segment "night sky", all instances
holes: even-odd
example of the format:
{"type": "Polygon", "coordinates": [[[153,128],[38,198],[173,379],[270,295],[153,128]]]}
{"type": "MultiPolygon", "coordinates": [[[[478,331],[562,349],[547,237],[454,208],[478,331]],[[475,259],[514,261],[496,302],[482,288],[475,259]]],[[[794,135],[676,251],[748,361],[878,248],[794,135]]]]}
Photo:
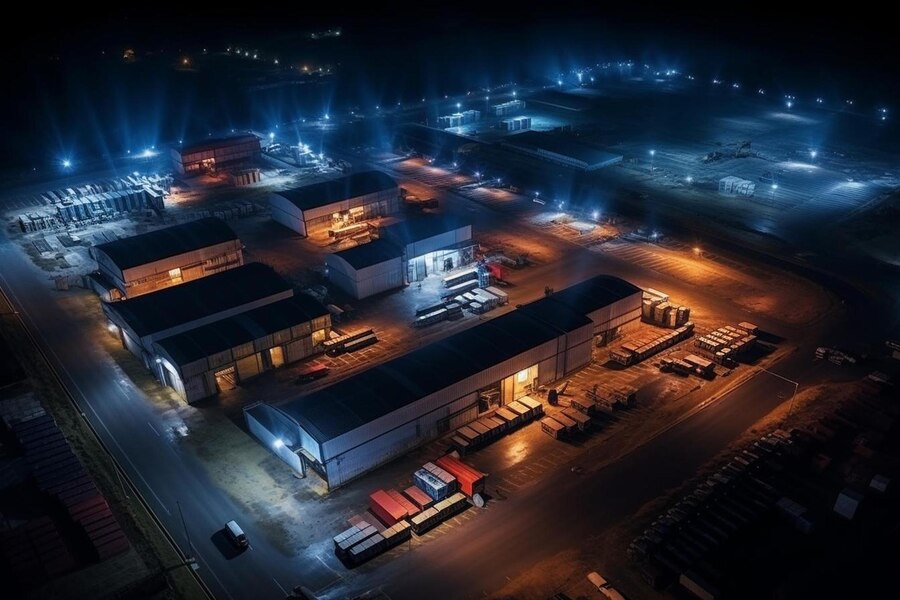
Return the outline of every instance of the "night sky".
{"type": "Polygon", "coordinates": [[[309,104],[341,107],[450,93],[542,76],[598,61],[628,58],[696,73],[808,98],[816,94],[854,98],[858,104],[894,106],[900,59],[895,51],[893,24],[872,10],[788,15],[779,9],[745,5],[724,15],[682,8],[679,12],[650,3],[617,6],[563,1],[526,9],[524,4],[464,6],[419,4],[412,5],[373,3],[361,13],[338,6],[335,15],[279,7],[266,12],[217,8],[214,15],[187,15],[155,6],[138,12],[91,16],[71,8],[33,19],[29,37],[4,42],[19,60],[9,62],[15,93],[5,95],[6,112],[13,117],[4,148],[7,166],[52,162],[62,152],[117,152],[124,146],[166,141],[193,122],[203,121],[203,127],[256,125],[262,114],[281,119],[283,110],[312,110],[296,95],[262,99],[231,98],[227,82],[218,87],[189,83],[168,73],[143,72],[132,81],[113,64],[125,47],[160,58],[242,43],[288,60],[309,58],[338,65],[339,76],[323,98],[321,91],[309,95],[309,104]],[[339,41],[308,42],[308,32],[338,26],[345,32],[339,41]]]}

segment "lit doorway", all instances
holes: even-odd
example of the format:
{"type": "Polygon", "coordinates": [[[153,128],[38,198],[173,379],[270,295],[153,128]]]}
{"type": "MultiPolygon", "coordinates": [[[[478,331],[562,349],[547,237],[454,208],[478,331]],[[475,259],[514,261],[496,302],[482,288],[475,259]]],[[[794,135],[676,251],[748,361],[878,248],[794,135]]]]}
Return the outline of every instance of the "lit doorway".
{"type": "Polygon", "coordinates": [[[269,349],[269,353],[271,362],[273,368],[281,367],[284,363],[284,354],[282,346],[276,346],[269,349]]]}
{"type": "Polygon", "coordinates": [[[234,389],[237,387],[236,372],[234,365],[227,368],[216,372],[215,373],[215,378],[218,391],[226,391],[234,389]]]}

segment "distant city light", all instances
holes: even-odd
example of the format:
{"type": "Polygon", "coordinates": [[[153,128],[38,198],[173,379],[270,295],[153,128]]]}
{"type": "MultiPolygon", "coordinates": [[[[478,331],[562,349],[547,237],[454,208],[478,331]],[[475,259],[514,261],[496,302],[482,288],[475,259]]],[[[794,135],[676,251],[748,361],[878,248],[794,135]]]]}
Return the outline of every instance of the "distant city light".
{"type": "Polygon", "coordinates": [[[765,90],[763,88],[759,88],[761,89],[758,89],[758,94],[763,95],[765,95],[765,90]]]}
{"type": "Polygon", "coordinates": [[[152,149],[148,148],[146,148],[142,153],[143,158],[148,158],[152,157],[156,154],[155,153],[152,149]]]}
{"type": "Polygon", "coordinates": [[[691,183],[693,182],[693,177],[689,175],[686,178],[686,182],[690,184],[691,183]]]}
{"type": "Polygon", "coordinates": [[[592,213],[592,217],[595,221],[599,219],[599,211],[595,210],[592,213]]]}
{"type": "Polygon", "coordinates": [[[557,85],[562,86],[563,83],[562,79],[558,79],[557,81],[557,85]]]}
{"type": "Polygon", "coordinates": [[[777,183],[773,183],[771,186],[772,191],[773,190],[777,190],[778,189],[778,185],[777,183]]]}
{"type": "Polygon", "coordinates": [[[789,99],[786,103],[786,107],[789,109],[791,109],[793,105],[793,102],[790,100],[789,99]]]}
{"type": "Polygon", "coordinates": [[[823,98],[819,97],[815,99],[818,104],[822,104],[824,102],[823,98]]]}
{"type": "Polygon", "coordinates": [[[71,161],[68,159],[64,159],[62,162],[62,166],[65,168],[69,168],[71,165],[71,161]]]}
{"type": "Polygon", "coordinates": [[[693,251],[696,255],[700,255],[701,251],[701,249],[699,246],[695,246],[693,249],[693,251]]]}
{"type": "Polygon", "coordinates": [[[651,149],[652,150],[649,150],[650,157],[655,156],[655,149],[651,149]]]}
{"type": "Polygon", "coordinates": [[[269,136],[270,140],[273,140],[275,136],[274,132],[269,132],[269,136]]]}
{"type": "Polygon", "coordinates": [[[325,120],[330,120],[330,116],[329,114],[325,114],[324,117],[325,120]]]}
{"type": "Polygon", "coordinates": [[[816,150],[812,150],[811,149],[810,154],[811,159],[815,159],[817,155],[817,151],[816,150]]]}

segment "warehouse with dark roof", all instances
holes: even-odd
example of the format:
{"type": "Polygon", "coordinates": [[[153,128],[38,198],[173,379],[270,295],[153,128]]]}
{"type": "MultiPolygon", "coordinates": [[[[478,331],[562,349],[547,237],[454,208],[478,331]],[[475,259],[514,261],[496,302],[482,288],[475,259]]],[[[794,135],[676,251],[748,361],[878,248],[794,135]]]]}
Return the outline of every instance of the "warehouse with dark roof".
{"type": "Polygon", "coordinates": [[[210,217],[184,223],[94,246],[90,251],[99,266],[94,280],[104,282],[102,293],[108,300],[131,298],[214,274],[243,264],[242,245],[237,235],[223,220],[210,217]]]}
{"type": "Polygon", "coordinates": [[[320,302],[305,294],[298,295],[160,339],[153,344],[155,359],[151,364],[159,380],[177,391],[186,402],[194,402],[213,395],[223,386],[223,380],[233,378],[236,383],[247,380],[265,371],[298,361],[321,351],[323,342],[328,339],[331,329],[330,313],[320,302]]]}
{"type": "MultiPolygon", "coordinates": [[[[370,369],[310,395],[277,404],[259,403],[244,410],[250,432],[295,469],[304,471],[308,467],[320,474],[332,489],[433,438],[493,412],[516,399],[536,392],[540,386],[557,380],[590,363],[595,323],[587,314],[562,302],[551,304],[540,301],[522,307],[370,369]]],[[[609,277],[605,289],[630,295],[632,285],[609,277]]],[[[591,300],[580,306],[599,310],[591,300]]],[[[613,304],[623,298],[610,294],[608,300],[613,304]]]]}
{"type": "Polygon", "coordinates": [[[171,156],[174,168],[179,174],[198,174],[208,172],[213,173],[228,169],[241,168],[254,164],[261,157],[261,147],[259,138],[252,134],[241,134],[223,138],[211,139],[181,147],[171,148],[171,156]]]}
{"type": "Polygon", "coordinates": [[[273,219],[303,236],[323,235],[338,238],[351,236],[366,230],[366,221],[399,212],[399,186],[394,179],[380,171],[365,171],[326,181],[270,194],[269,199],[273,219]]]}
{"type": "Polygon", "coordinates": [[[293,288],[270,267],[259,263],[251,263],[193,281],[122,301],[103,304],[103,310],[108,320],[110,329],[119,336],[124,346],[136,355],[143,358],[146,365],[150,367],[154,353],[153,343],[167,337],[293,296],[293,288]]]}

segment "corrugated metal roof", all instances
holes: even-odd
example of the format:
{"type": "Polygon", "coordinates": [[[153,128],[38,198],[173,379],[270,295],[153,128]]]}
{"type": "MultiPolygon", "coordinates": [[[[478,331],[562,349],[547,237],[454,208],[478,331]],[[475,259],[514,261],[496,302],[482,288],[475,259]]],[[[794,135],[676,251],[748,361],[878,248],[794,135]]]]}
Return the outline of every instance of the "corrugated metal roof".
{"type": "Polygon", "coordinates": [[[602,150],[591,144],[549,133],[534,131],[527,131],[519,134],[512,135],[504,139],[502,143],[511,146],[533,152],[544,150],[584,163],[589,167],[620,161],[623,156],[602,150]]]}
{"type": "Polygon", "coordinates": [[[551,310],[540,308],[541,303],[551,306],[562,304],[583,315],[587,315],[599,309],[636,294],[642,293],[640,288],[622,279],[613,276],[601,275],[592,278],[559,291],[547,297],[528,305],[533,310],[551,310]]]}
{"type": "Polygon", "coordinates": [[[227,148],[233,146],[255,141],[259,144],[259,137],[253,134],[241,134],[237,135],[210,139],[190,144],[181,148],[176,148],[182,157],[188,155],[211,150],[227,148]]]}
{"type": "Polygon", "coordinates": [[[334,256],[339,257],[349,264],[352,267],[357,270],[363,269],[389,260],[398,258],[402,256],[402,251],[389,241],[383,239],[379,239],[369,243],[360,245],[334,253],[334,256]]]}
{"type": "Polygon", "coordinates": [[[306,186],[283,191],[275,193],[283,197],[302,210],[307,210],[323,206],[347,199],[387,190],[397,187],[397,182],[385,173],[373,170],[351,174],[340,178],[321,182],[306,186]]]}
{"type": "Polygon", "coordinates": [[[567,316],[569,328],[560,329],[521,310],[516,310],[377,366],[306,397],[292,400],[278,406],[321,443],[330,440],[509,359],[559,337],[562,333],[590,323],[589,319],[580,315],[567,316]]]}
{"type": "Polygon", "coordinates": [[[95,246],[95,250],[105,253],[119,268],[123,270],[151,263],[166,258],[225,242],[238,239],[237,235],[223,220],[213,217],[208,217],[142,234],[125,238],[95,246]]]}
{"type": "Polygon", "coordinates": [[[319,301],[305,294],[299,294],[292,297],[231,317],[220,320],[161,340],[155,344],[177,365],[184,365],[189,363],[258,339],[262,337],[312,320],[327,315],[328,311],[319,301]]]}
{"type": "Polygon", "coordinates": [[[106,308],[120,317],[138,336],[143,336],[158,332],[267,297],[291,289],[291,285],[282,278],[269,266],[259,263],[252,263],[236,268],[130,299],[106,304],[106,308]]]}
{"type": "Polygon", "coordinates": [[[471,223],[459,218],[447,215],[423,215],[402,221],[383,228],[383,235],[395,240],[404,245],[418,242],[448,232],[463,228],[471,223]]]}

